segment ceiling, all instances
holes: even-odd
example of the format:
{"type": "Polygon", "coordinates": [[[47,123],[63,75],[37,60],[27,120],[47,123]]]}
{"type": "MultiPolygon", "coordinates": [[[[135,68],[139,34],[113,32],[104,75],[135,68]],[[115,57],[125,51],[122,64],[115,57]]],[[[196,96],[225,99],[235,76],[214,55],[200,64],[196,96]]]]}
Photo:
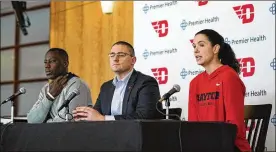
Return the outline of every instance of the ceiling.
{"type": "MultiPolygon", "coordinates": [[[[11,1],[1,1],[1,13],[4,13],[13,11],[11,3],[11,1]]],[[[35,6],[47,4],[51,3],[50,2],[50,0],[37,0],[35,1],[27,1],[27,8],[29,8],[35,6]]]]}

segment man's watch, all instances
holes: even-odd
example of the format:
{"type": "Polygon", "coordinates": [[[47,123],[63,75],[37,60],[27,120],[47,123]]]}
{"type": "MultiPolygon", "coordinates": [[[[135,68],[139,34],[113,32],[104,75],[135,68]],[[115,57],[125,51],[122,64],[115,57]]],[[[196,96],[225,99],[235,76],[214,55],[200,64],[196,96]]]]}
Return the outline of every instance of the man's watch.
{"type": "Polygon", "coordinates": [[[48,91],[46,94],[46,98],[51,101],[54,101],[55,99],[48,91]]]}

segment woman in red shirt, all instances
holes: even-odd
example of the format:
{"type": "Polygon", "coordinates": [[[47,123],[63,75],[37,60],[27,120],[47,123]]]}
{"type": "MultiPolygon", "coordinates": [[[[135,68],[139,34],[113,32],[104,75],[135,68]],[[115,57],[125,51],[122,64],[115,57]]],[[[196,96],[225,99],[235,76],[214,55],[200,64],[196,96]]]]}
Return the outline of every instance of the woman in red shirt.
{"type": "Polygon", "coordinates": [[[191,121],[221,121],[234,124],[237,126],[237,136],[235,141],[236,149],[239,151],[251,151],[249,143],[246,139],[246,133],[244,119],[244,101],[246,88],[239,76],[240,70],[239,64],[230,45],[224,42],[224,38],[214,30],[208,29],[197,32],[193,40],[194,54],[197,64],[204,67],[205,71],[198,75],[190,82],[189,97],[188,120],[191,121]]]}

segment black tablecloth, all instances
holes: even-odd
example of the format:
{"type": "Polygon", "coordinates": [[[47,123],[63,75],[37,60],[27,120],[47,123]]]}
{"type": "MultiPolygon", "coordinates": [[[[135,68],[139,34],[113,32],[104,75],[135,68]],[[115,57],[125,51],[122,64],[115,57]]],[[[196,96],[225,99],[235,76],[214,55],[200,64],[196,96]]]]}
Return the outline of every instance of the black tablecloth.
{"type": "Polygon", "coordinates": [[[134,120],[132,121],[116,121],[94,122],[74,122],[39,124],[34,124],[18,123],[12,124],[7,127],[2,125],[1,128],[1,133],[3,137],[1,141],[3,151],[97,151],[144,152],[179,152],[182,145],[182,152],[205,152],[209,151],[216,152],[233,152],[236,133],[236,126],[231,124],[222,123],[200,122],[183,122],[172,120],[158,120],[154,121],[146,120],[134,120]],[[181,147],[180,144],[180,138],[181,136],[181,147]]]}

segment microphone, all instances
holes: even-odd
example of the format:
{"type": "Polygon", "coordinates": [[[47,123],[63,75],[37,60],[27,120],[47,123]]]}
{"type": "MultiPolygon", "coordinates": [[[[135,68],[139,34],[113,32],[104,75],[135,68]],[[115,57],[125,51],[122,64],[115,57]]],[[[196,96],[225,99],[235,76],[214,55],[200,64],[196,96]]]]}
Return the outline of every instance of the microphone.
{"type": "Polygon", "coordinates": [[[15,93],[11,96],[9,97],[1,103],[1,105],[6,103],[7,102],[12,100],[18,96],[22,94],[25,94],[26,93],[26,89],[23,87],[21,88],[15,93]]]}
{"type": "Polygon", "coordinates": [[[76,97],[76,96],[80,94],[80,91],[76,89],[76,90],[73,91],[69,96],[67,100],[66,99],[62,106],[58,109],[58,112],[65,107],[68,107],[69,104],[72,99],[76,97]]]}
{"type": "Polygon", "coordinates": [[[21,30],[23,34],[24,35],[28,35],[28,31],[27,31],[26,27],[29,27],[31,24],[28,17],[25,12],[26,10],[26,4],[28,3],[21,1],[14,1],[10,2],[12,3],[13,10],[14,10],[17,21],[17,23],[21,29],[21,30]],[[25,13],[26,18],[25,20],[24,14],[25,13]],[[26,23],[27,21],[27,25],[26,23]]]}
{"type": "Polygon", "coordinates": [[[161,102],[168,99],[171,95],[175,93],[180,91],[181,88],[180,87],[178,84],[175,84],[171,90],[165,94],[163,95],[161,99],[159,99],[159,102],[161,102]]]}

